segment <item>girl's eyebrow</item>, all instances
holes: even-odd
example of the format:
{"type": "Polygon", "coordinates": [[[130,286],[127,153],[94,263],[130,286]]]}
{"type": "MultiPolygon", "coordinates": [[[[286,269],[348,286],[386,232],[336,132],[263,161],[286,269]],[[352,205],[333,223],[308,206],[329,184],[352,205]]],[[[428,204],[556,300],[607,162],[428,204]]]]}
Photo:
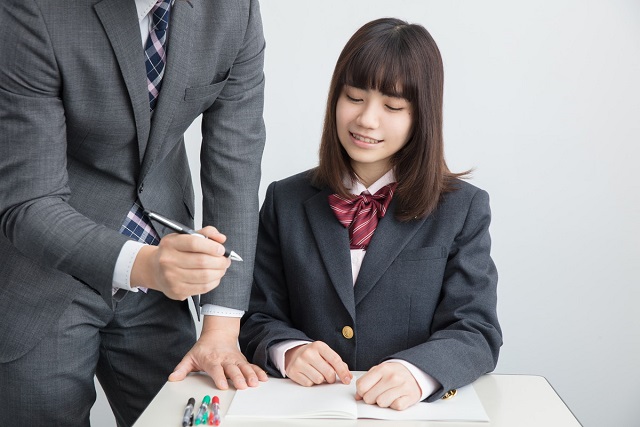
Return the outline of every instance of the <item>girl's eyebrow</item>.
{"type": "Polygon", "coordinates": [[[400,99],[403,100],[408,100],[401,94],[396,93],[394,94],[388,94],[383,92],[383,95],[387,97],[400,99]]]}
{"type": "Polygon", "coordinates": [[[376,90],[382,93],[384,96],[408,101],[409,100],[405,97],[404,97],[402,92],[396,91],[383,91],[379,89],[367,87],[363,87],[358,85],[346,83],[344,83],[342,88],[346,87],[350,87],[361,90],[365,91],[372,90],[376,90]]]}
{"type": "Polygon", "coordinates": [[[382,95],[386,97],[392,98],[409,102],[409,100],[400,92],[391,92],[381,91],[382,95]]]}

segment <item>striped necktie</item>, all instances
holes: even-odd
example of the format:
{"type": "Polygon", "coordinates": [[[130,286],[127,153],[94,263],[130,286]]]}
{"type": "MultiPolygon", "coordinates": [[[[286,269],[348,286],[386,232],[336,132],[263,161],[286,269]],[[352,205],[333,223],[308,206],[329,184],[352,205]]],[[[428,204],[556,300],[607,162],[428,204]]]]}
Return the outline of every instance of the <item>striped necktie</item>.
{"type": "Polygon", "coordinates": [[[139,201],[136,201],[128,213],[120,229],[120,233],[131,238],[133,240],[152,245],[156,245],[159,243],[160,239],[157,233],[153,227],[149,218],[144,213],[144,209],[140,206],[139,201]]]}
{"type": "Polygon", "coordinates": [[[166,60],[166,50],[167,31],[169,22],[171,5],[171,0],[159,0],[150,12],[151,22],[150,32],[144,50],[146,59],[145,61],[147,76],[147,83],[149,95],[150,111],[154,111],[162,84],[166,60]]]}
{"type": "MultiPolygon", "coordinates": [[[[150,111],[154,111],[162,84],[166,59],[166,48],[167,32],[170,15],[171,0],[159,0],[150,11],[151,26],[149,35],[144,48],[150,111]]],[[[136,200],[126,216],[120,229],[120,233],[136,241],[152,245],[157,245],[160,239],[151,222],[145,214],[139,200],[136,200]]],[[[116,295],[117,287],[113,291],[116,297],[121,294],[116,295]]],[[[147,288],[141,288],[145,293],[147,288]]]]}
{"type": "MultiPolygon", "coordinates": [[[[137,199],[128,213],[120,229],[120,233],[131,238],[132,240],[152,245],[158,245],[160,238],[152,225],[150,220],[147,215],[144,214],[144,210],[140,205],[137,199]]],[[[112,288],[112,295],[118,300],[120,300],[126,292],[124,289],[112,288]]],[[[147,293],[147,288],[143,287],[139,287],[143,292],[147,293]]]]}
{"type": "MultiPolygon", "coordinates": [[[[145,61],[147,73],[150,111],[154,110],[160,90],[165,67],[167,30],[169,21],[171,0],[159,0],[150,11],[151,24],[150,33],[145,46],[145,61]]],[[[150,221],[144,212],[138,199],[136,200],[125,218],[120,230],[121,233],[137,241],[153,245],[158,244],[159,238],[150,221]]]]}
{"type": "Polygon", "coordinates": [[[339,221],[349,231],[350,245],[351,249],[366,249],[377,227],[379,219],[383,218],[386,213],[387,208],[393,196],[397,183],[392,183],[383,187],[373,195],[367,192],[363,192],[354,198],[350,199],[346,199],[336,194],[329,195],[329,202],[332,210],[339,221]]]}

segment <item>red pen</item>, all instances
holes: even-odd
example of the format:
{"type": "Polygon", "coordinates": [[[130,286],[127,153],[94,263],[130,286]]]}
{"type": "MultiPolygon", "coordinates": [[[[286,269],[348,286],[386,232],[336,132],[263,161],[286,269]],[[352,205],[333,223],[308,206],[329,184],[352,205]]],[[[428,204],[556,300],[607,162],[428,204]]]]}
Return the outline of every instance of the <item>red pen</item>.
{"type": "MultiPolygon", "coordinates": [[[[218,426],[220,425],[221,420],[219,410],[219,400],[218,396],[214,396],[212,400],[212,406],[211,404],[213,419],[213,425],[218,426]]],[[[211,425],[211,415],[209,419],[211,425]]]]}

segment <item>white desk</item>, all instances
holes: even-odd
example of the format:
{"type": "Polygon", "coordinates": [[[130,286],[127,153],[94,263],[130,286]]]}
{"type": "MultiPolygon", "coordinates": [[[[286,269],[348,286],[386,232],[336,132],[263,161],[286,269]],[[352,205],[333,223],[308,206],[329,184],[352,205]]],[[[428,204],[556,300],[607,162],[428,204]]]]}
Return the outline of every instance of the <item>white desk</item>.
{"type": "MultiPolygon", "coordinates": [[[[228,420],[222,419],[221,427],[247,427],[252,426],[269,427],[290,426],[323,427],[353,426],[362,427],[398,426],[407,427],[575,427],[582,426],[577,420],[545,378],[538,376],[488,374],[477,380],[473,385],[490,419],[490,423],[456,422],[396,421],[366,420],[294,420],[260,421],[257,425],[255,421],[228,420]]],[[[196,410],[205,395],[217,395],[220,399],[221,414],[225,414],[231,402],[234,392],[230,390],[224,391],[217,390],[209,377],[201,374],[192,374],[181,382],[166,383],[159,393],[137,421],[133,427],[180,427],[183,411],[189,397],[196,398],[196,410]]]]}

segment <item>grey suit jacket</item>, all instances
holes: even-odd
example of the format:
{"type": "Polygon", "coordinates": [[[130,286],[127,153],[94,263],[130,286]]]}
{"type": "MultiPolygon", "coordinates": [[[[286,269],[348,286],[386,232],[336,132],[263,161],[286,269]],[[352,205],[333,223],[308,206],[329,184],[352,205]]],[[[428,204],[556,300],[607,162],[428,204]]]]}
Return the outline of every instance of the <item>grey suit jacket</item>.
{"type": "MultiPolygon", "coordinates": [[[[0,304],[1,361],[13,360],[28,351],[65,310],[78,286],[90,286],[110,305],[114,264],[126,239],[118,231],[130,207],[138,197],[144,207],[187,224],[194,224],[194,193],[182,134],[202,114],[201,178],[204,198],[203,223],[217,226],[246,262],[233,264],[217,289],[202,297],[203,301],[245,310],[250,289],[258,219],[258,188],[265,135],[263,120],[263,69],[264,39],[257,0],[175,0],[169,28],[167,65],[155,114],[150,116],[142,45],[134,0],[5,0],[0,6],[0,304]]],[[[161,236],[171,231],[156,227],[161,236]]]]}
{"type": "Polygon", "coordinates": [[[437,210],[426,218],[407,222],[398,222],[394,217],[396,203],[393,199],[385,217],[381,219],[364,258],[355,286],[353,286],[347,229],[339,224],[328,204],[329,189],[314,188],[307,172],[270,184],[261,213],[256,264],[250,306],[243,320],[240,338],[241,347],[251,361],[263,367],[272,375],[280,375],[268,358],[268,347],[283,340],[322,340],[337,352],[352,370],[366,370],[387,359],[396,358],[410,362],[439,381],[443,387],[427,399],[439,399],[445,391],[468,384],[495,367],[502,338],[496,312],[497,273],[490,255],[490,215],[488,193],[464,182],[458,181],[459,189],[444,196],[437,210]],[[345,337],[342,332],[346,325],[355,331],[352,338],[345,337]]]}

